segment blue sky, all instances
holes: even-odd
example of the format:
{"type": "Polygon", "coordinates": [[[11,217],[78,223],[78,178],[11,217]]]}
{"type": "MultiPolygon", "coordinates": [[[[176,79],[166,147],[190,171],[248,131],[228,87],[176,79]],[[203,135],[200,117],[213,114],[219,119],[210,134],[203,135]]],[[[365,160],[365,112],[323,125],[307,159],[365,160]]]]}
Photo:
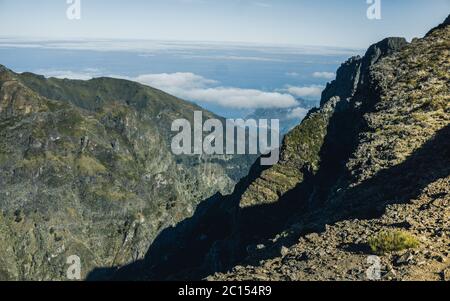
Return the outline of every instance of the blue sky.
{"type": "Polygon", "coordinates": [[[444,19],[450,11],[450,0],[382,0],[382,20],[369,20],[366,16],[367,5],[366,0],[171,0],[82,0],[82,18],[78,21],[71,21],[66,18],[67,0],[0,0],[0,37],[34,37],[63,39],[84,38],[120,38],[166,40],[254,42],[272,44],[317,45],[366,48],[370,44],[388,36],[404,36],[410,38],[421,35],[444,19]]]}

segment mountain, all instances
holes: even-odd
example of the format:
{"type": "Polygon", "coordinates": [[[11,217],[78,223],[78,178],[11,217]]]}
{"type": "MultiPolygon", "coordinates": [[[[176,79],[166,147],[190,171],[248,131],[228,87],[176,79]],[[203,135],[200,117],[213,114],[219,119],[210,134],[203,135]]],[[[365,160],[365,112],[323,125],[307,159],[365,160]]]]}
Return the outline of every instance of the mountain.
{"type": "Polygon", "coordinates": [[[247,173],[253,161],[247,156],[174,156],[170,150],[172,121],[181,117],[193,121],[194,111],[202,111],[205,118],[220,118],[201,108],[160,91],[134,82],[109,78],[98,78],[86,81],[49,78],[29,73],[18,74],[0,65],[0,280],[66,280],[67,258],[75,254],[81,258],[83,279],[93,268],[120,266],[142,258],[153,240],[162,230],[191,216],[200,201],[218,192],[230,193],[238,180],[247,173]]]}
{"type": "Polygon", "coordinates": [[[450,182],[450,88],[450,28],[448,20],[421,39],[414,39],[410,44],[404,38],[388,38],[371,46],[363,57],[352,57],[340,67],[335,80],[328,85],[323,93],[320,107],[310,111],[303,122],[285,136],[281,150],[281,161],[275,166],[264,168],[255,163],[248,176],[239,182],[233,194],[226,196],[218,194],[204,201],[192,217],[173,227],[162,232],[155,240],[144,259],[123,268],[115,275],[115,279],[166,280],[200,279],[217,280],[364,280],[377,259],[379,263],[381,280],[449,280],[450,212],[449,202],[450,182]]]}

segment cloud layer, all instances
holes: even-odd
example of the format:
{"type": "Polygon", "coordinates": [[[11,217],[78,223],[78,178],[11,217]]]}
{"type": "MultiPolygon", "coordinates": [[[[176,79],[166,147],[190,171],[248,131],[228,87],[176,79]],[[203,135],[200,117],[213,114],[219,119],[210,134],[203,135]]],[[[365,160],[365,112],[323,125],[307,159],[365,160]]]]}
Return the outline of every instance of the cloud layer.
{"type": "MultiPolygon", "coordinates": [[[[122,78],[138,82],[164,91],[180,98],[200,103],[217,105],[226,108],[238,109],[279,108],[289,108],[298,106],[297,98],[316,99],[320,97],[323,87],[321,86],[308,86],[304,87],[288,86],[284,89],[275,91],[264,91],[256,89],[245,89],[234,87],[229,87],[221,86],[219,82],[193,73],[185,72],[179,72],[175,73],[144,74],[134,77],[130,77],[110,75],[108,76],[122,78]]],[[[45,70],[38,70],[37,73],[51,77],[87,80],[95,77],[105,75],[96,69],[85,69],[81,71],[45,70]]],[[[295,111],[291,117],[301,116],[304,112],[295,111]]]]}
{"type": "Polygon", "coordinates": [[[324,88],[323,86],[312,85],[312,86],[299,87],[295,86],[289,86],[284,90],[286,91],[290,94],[297,97],[301,98],[314,99],[320,98],[322,92],[324,88]]]}
{"type": "Polygon", "coordinates": [[[336,74],[332,72],[314,72],[313,75],[314,78],[318,78],[330,80],[335,78],[336,74]]]}
{"type": "Polygon", "coordinates": [[[191,73],[173,73],[171,74],[164,73],[160,74],[147,74],[138,76],[131,79],[136,81],[162,90],[184,99],[199,102],[219,105],[223,107],[242,109],[271,108],[288,108],[298,105],[294,96],[287,93],[260,91],[256,89],[246,89],[218,86],[219,82],[191,73]]]}
{"type": "Polygon", "coordinates": [[[288,113],[287,117],[289,120],[296,119],[297,119],[301,120],[305,118],[309,110],[308,110],[304,108],[298,107],[293,109],[288,113]]]}

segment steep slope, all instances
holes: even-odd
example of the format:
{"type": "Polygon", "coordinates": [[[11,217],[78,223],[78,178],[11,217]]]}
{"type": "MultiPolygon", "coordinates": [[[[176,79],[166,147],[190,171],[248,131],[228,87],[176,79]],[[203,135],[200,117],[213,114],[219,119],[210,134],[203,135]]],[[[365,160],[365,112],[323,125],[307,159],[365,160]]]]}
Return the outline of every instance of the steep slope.
{"type": "Polygon", "coordinates": [[[105,78],[82,81],[51,79],[29,73],[17,74],[0,65],[0,279],[50,280],[66,279],[67,258],[72,255],[80,256],[82,264],[82,276],[86,277],[95,267],[113,268],[141,258],[153,240],[163,229],[192,215],[199,201],[219,191],[227,194],[252,163],[248,157],[219,156],[173,156],[170,149],[172,120],[180,118],[193,119],[194,111],[203,110],[205,118],[218,117],[196,106],[149,87],[128,81],[105,78]]]}
{"type": "MultiPolygon", "coordinates": [[[[371,47],[363,58],[352,58],[340,68],[335,81],[324,90],[321,110],[312,113],[286,140],[284,146],[284,157],[288,163],[297,162],[291,170],[298,171],[306,161],[308,178],[305,184],[305,171],[292,178],[292,185],[282,189],[272,184],[274,177],[267,171],[249,187],[241,201],[241,207],[255,206],[269,201],[295,203],[284,207],[297,209],[284,225],[285,230],[273,238],[259,242],[259,246],[248,253],[244,262],[247,266],[238,266],[228,273],[211,276],[209,280],[367,280],[366,273],[373,264],[367,257],[375,254],[368,246],[372,238],[382,233],[392,233],[396,230],[404,231],[419,241],[414,249],[387,253],[380,257],[381,280],[449,280],[450,270],[450,203],[450,127],[450,26],[448,19],[422,39],[415,39],[410,45],[399,39],[388,39],[371,47]],[[310,122],[316,124],[310,132],[314,143],[305,140],[305,130],[310,122]],[[303,161],[301,155],[306,153],[305,146],[313,150],[311,157],[303,161]],[[259,187],[275,187],[276,196],[259,187]],[[292,188],[289,194],[283,193],[292,188]]],[[[256,215],[252,219],[262,219],[265,215],[256,215]]]]}
{"type": "Polygon", "coordinates": [[[382,258],[384,279],[394,278],[435,280],[448,267],[449,227],[448,187],[450,170],[449,138],[450,27],[445,23],[421,39],[415,39],[410,45],[403,38],[389,38],[371,46],[363,57],[352,57],[339,68],[336,80],[329,84],[323,93],[320,108],[311,110],[302,123],[286,135],[282,146],[280,163],[270,168],[261,168],[256,162],[248,176],[238,184],[233,194],[225,197],[218,195],[204,202],[193,217],[164,232],[157,238],[144,259],[119,271],[116,278],[123,279],[201,279],[213,274],[208,280],[263,280],[363,279],[368,265],[366,257],[372,253],[366,249],[369,238],[382,230],[402,229],[418,236],[419,244],[412,255],[407,257],[396,275],[391,265],[406,254],[389,253],[382,258]]]}

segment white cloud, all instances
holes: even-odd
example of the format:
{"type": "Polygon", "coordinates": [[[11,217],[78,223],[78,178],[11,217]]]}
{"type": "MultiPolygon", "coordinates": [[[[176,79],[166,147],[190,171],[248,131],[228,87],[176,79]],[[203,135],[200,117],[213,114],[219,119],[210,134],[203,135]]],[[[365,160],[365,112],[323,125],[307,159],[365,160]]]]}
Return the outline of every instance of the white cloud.
{"type": "Polygon", "coordinates": [[[303,120],[306,116],[308,112],[308,110],[304,108],[299,107],[293,109],[288,113],[287,118],[292,120],[293,119],[298,119],[303,120]]]}
{"type": "MultiPolygon", "coordinates": [[[[226,87],[220,86],[218,82],[193,73],[185,72],[179,72],[175,73],[144,74],[134,77],[108,75],[111,77],[121,78],[138,82],[164,91],[180,98],[196,102],[214,104],[228,108],[248,109],[267,108],[290,108],[299,105],[294,96],[286,92],[280,91],[271,92],[254,89],[245,89],[233,87],[226,87]]],[[[98,70],[89,68],[79,72],[74,71],[52,70],[41,70],[35,72],[49,77],[88,80],[100,76],[106,76],[98,70]]]]}
{"type": "Polygon", "coordinates": [[[55,70],[41,69],[34,72],[37,74],[41,74],[47,77],[53,77],[61,79],[87,80],[91,79],[101,74],[100,70],[93,68],[87,68],[80,71],[62,70],[55,70]]]}
{"type": "Polygon", "coordinates": [[[146,74],[137,76],[132,80],[163,90],[189,90],[197,88],[201,88],[206,87],[210,85],[217,84],[217,81],[204,78],[204,77],[191,73],[185,73],[180,72],[168,74],[169,73],[153,74],[146,74]]]}
{"type": "Polygon", "coordinates": [[[312,77],[319,78],[330,80],[335,78],[336,74],[332,72],[314,72],[312,77]]]}
{"type": "Polygon", "coordinates": [[[292,95],[286,93],[272,92],[268,92],[255,89],[244,89],[232,87],[228,87],[216,86],[219,82],[191,73],[173,73],[171,74],[163,73],[161,74],[144,74],[130,79],[162,90],[181,98],[198,102],[214,104],[229,108],[249,109],[264,108],[288,108],[298,104],[292,95]]]}
{"type": "Polygon", "coordinates": [[[366,49],[355,49],[320,46],[300,46],[284,45],[261,43],[242,43],[220,42],[197,42],[175,41],[147,40],[129,40],[103,39],[99,40],[93,39],[63,40],[52,40],[33,38],[34,39],[14,38],[4,38],[0,37],[0,48],[29,48],[46,49],[69,50],[115,51],[137,52],[144,55],[161,54],[179,54],[179,52],[206,50],[224,50],[237,51],[242,50],[279,56],[287,54],[298,55],[304,54],[321,55],[340,55],[351,56],[357,54],[363,54],[366,49]]]}
{"type": "Polygon", "coordinates": [[[218,88],[196,89],[189,91],[185,91],[185,98],[207,103],[214,103],[224,107],[241,108],[286,108],[294,106],[298,104],[294,97],[292,95],[275,92],[268,92],[252,89],[228,88],[226,87],[216,87],[218,88]]]}
{"type": "Polygon", "coordinates": [[[320,97],[324,88],[325,87],[321,86],[313,85],[314,86],[300,87],[293,86],[289,86],[284,90],[286,91],[292,95],[303,98],[316,98],[320,97]]]}

